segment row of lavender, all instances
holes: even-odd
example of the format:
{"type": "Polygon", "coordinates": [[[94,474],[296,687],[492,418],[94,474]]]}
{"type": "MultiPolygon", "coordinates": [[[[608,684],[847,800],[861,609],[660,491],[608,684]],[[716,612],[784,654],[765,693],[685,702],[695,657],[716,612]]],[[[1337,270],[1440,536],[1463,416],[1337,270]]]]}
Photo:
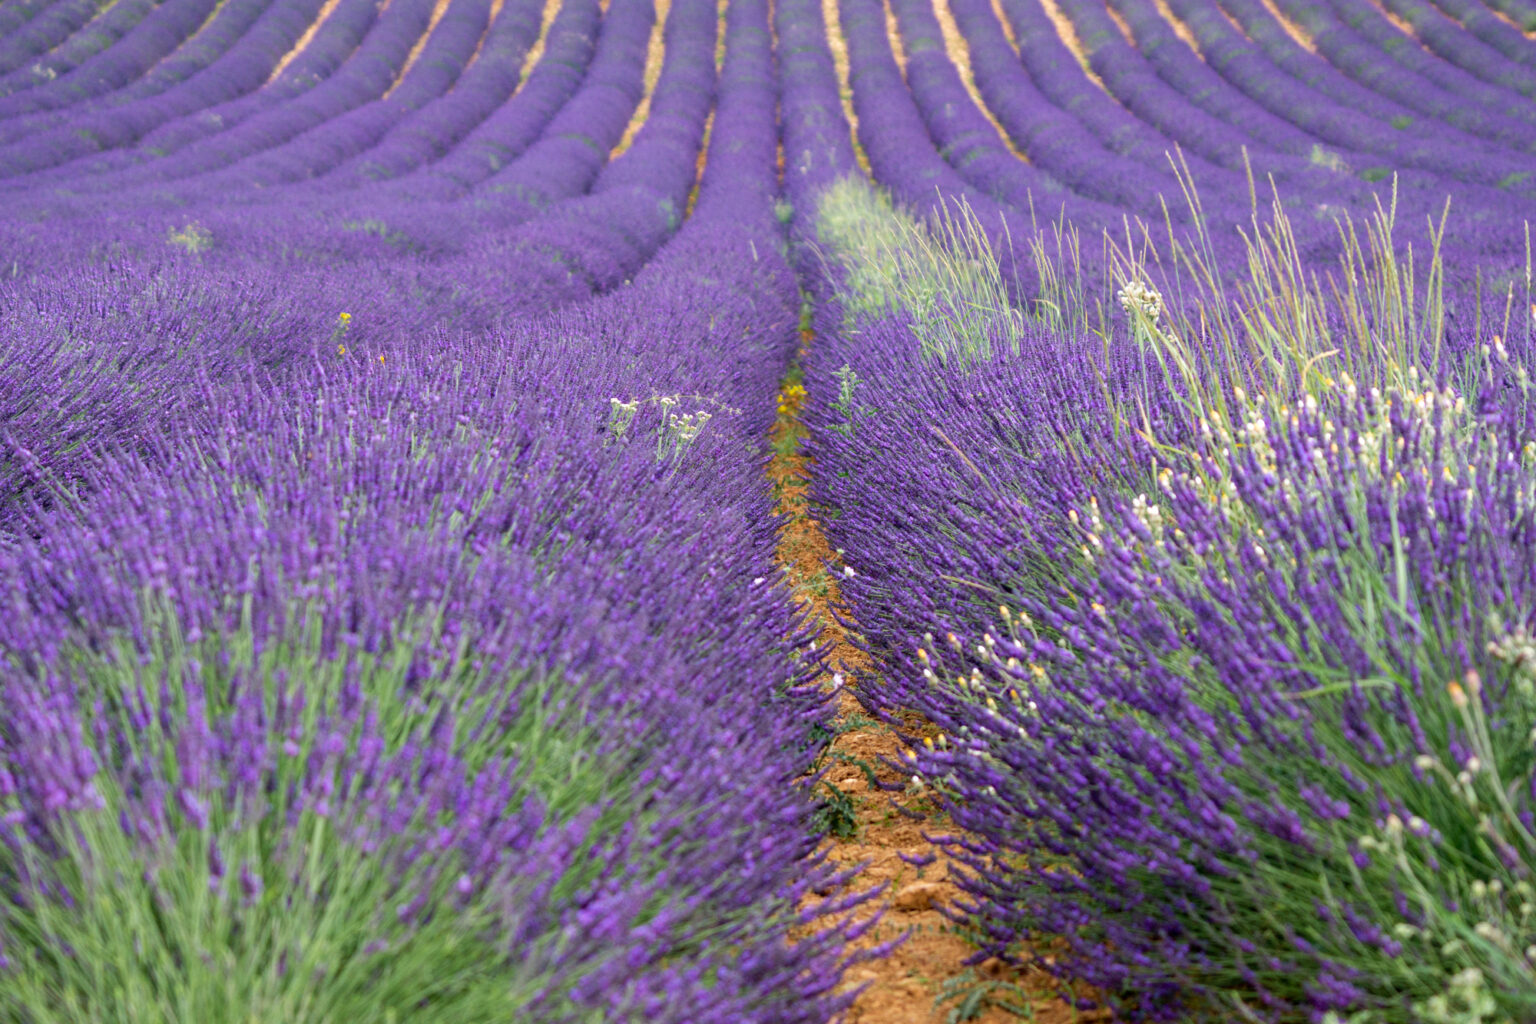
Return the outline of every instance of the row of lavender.
{"type": "MultiPolygon", "coordinates": [[[[1062,2],[1060,12],[1087,50],[1088,68],[1080,66],[1044,10],[1022,0],[994,5],[961,0],[946,6],[959,35],[947,42],[929,3],[894,1],[892,30],[881,4],[853,0],[839,5],[859,140],[875,177],[913,207],[931,208],[941,196],[964,199],[1003,255],[1063,216],[1091,249],[1105,226],[1123,235],[1124,213],[1168,223],[1188,243],[1193,216],[1177,173],[1198,188],[1203,218],[1226,266],[1241,266],[1244,254],[1228,227],[1249,222],[1255,194],[1265,202],[1272,181],[1291,215],[1297,244],[1306,252],[1331,258],[1338,249],[1338,215],[1396,199],[1402,239],[1423,251],[1431,241],[1425,218],[1439,219],[1449,196],[1456,214],[1444,243],[1451,273],[1467,276],[1463,307],[1480,306],[1475,268],[1484,266],[1497,279],[1480,284],[1504,293],[1525,246],[1523,220],[1531,205],[1527,154],[1533,139],[1523,76],[1492,85],[1442,61],[1400,68],[1394,55],[1417,46],[1382,43],[1377,58],[1361,59],[1363,43],[1341,48],[1356,64],[1333,63],[1297,44],[1262,6],[1178,4],[1176,13],[1202,49],[1195,54],[1150,3],[1118,2],[1109,10],[1089,0],[1062,2]],[[996,128],[976,107],[949,55],[958,49],[967,56],[972,82],[996,120],[996,128]],[[1177,168],[1169,162],[1172,146],[1181,147],[1177,168]]],[[[1027,299],[1040,293],[1032,258],[1005,269],[1027,299]]],[[[1321,4],[1309,26],[1320,38],[1331,27],[1321,4]]],[[[1518,54],[1536,49],[1521,37],[1509,47],[1518,54]]]]}
{"type": "MultiPolygon", "coordinates": [[[[1280,185],[1303,249],[1322,254],[1336,249],[1338,212],[1366,207],[1392,174],[1409,241],[1427,242],[1421,218],[1438,215],[1450,190],[1459,212],[1446,246],[1451,267],[1511,263],[1522,247],[1521,216],[1528,193],[1530,43],[1504,20],[1481,18],[1465,4],[1400,6],[1425,39],[1427,51],[1373,9],[1342,0],[1268,8],[1235,0],[1209,5],[1070,0],[1058,9],[1089,57],[1081,68],[1043,9],[1026,1],[945,5],[1005,139],[975,110],[949,57],[932,9],[918,0],[895,3],[899,66],[881,5],[857,1],[839,6],[854,63],[852,82],[863,144],[877,176],[908,202],[931,204],[937,189],[968,201],[996,239],[1030,237],[1038,224],[1066,214],[1089,241],[1129,212],[1159,220],[1165,198],[1180,229],[1191,221],[1167,158],[1174,142],[1215,224],[1245,224],[1256,175],[1280,185]],[[1309,45],[1297,43],[1281,16],[1302,25],[1309,45]],[[1184,34],[1173,34],[1164,15],[1181,19],[1184,34]],[[926,137],[943,153],[922,158],[926,137]]],[[[310,0],[195,18],[193,8],[133,13],[123,4],[82,26],[21,11],[12,49],[56,45],[42,80],[20,82],[0,112],[0,165],[8,184],[63,215],[111,218],[215,195],[265,199],[281,189],[283,216],[264,215],[260,251],[350,252],[360,230],[437,259],[473,239],[495,259],[522,256],[522,241],[485,242],[488,225],[506,231],[590,187],[613,193],[597,175],[640,94],[640,67],[650,14],[645,3],[619,4],[603,19],[594,0],[561,3],[536,68],[521,66],[539,28],[535,4],[459,0],[434,17],[430,5],[339,1],[294,56],[288,52],[318,10],[310,0]],[[77,60],[63,56],[82,35],[110,45],[77,60]]],[[[539,240],[570,237],[574,224],[617,217],[624,229],[604,232],[608,248],[639,250],[614,264],[587,247],[556,252],[532,285],[499,290],[469,316],[532,308],[624,280],[675,224],[684,160],[669,169],[641,169],[645,193],[609,194],[591,211],[532,231],[539,240]]],[[[440,287],[483,294],[483,251],[463,266],[421,273],[456,282],[468,270],[474,288],[440,287]]],[[[1013,270],[1027,296],[1037,292],[1028,262],[1013,270]]],[[[1228,264],[1242,261],[1227,232],[1217,233],[1228,264]]],[[[54,239],[40,226],[31,249],[40,255],[54,239]]],[[[221,234],[238,246],[248,217],[221,234]]]]}
{"type": "MultiPolygon", "coordinates": [[[[307,233],[284,202],[209,204],[216,193],[179,192],[169,234],[155,176],[122,174],[123,193],[71,206],[39,191],[4,226],[17,257],[0,294],[3,438],[0,796],[0,1017],[30,1021],[289,1020],[826,1021],[847,999],[833,994],[849,937],[836,876],[816,864],[810,805],[797,786],[827,712],[774,562],[775,530],[761,468],[773,393],[796,343],[799,299],[775,214],[775,88],[766,4],[731,4],[717,89],[714,4],[675,2],[649,118],[622,158],[602,162],[634,110],[652,8],[616,1],[597,34],[595,3],[563,8],[545,55],[570,41],[591,58],[573,83],[536,70],[483,120],[524,156],[453,186],[496,183],[476,205],[442,206],[466,234],[431,250],[397,238],[422,195],[391,195],[374,226],[321,188],[288,193],[300,213],[331,218],[307,233]],[[715,112],[693,214],[680,229],[708,110],[715,112]]],[[[211,168],[216,151],[192,141],[187,169],[211,168]]],[[[379,18],[420,16],[424,5],[395,4],[379,18]]],[[[532,36],[506,39],[511,68],[532,36]]],[[[485,101],[442,93],[459,110],[485,101]]]]}
{"type": "MultiPolygon", "coordinates": [[[[1053,216],[1063,203],[1087,232],[1127,209],[1156,217],[1156,196],[1178,196],[1166,162],[1169,142],[1180,144],[1207,201],[1231,198],[1243,210],[1247,171],[1273,176],[1308,215],[1297,226],[1325,246],[1332,237],[1331,210],[1369,198],[1368,184],[1398,172],[1403,200],[1416,212],[1436,212],[1454,182],[1469,250],[1505,246],[1511,204],[1532,188],[1523,162],[1531,144],[1529,42],[1505,22],[1462,6],[1401,5],[1431,48],[1427,51],[1368,5],[1292,1],[1273,10],[1240,1],[1170,6],[1187,31],[1177,36],[1152,3],[1118,0],[1108,8],[1087,0],[1059,5],[1066,23],[1087,48],[1094,83],[1071,55],[1042,8],[1022,1],[993,5],[964,0],[950,6],[976,70],[976,83],[1032,166],[1022,169],[959,89],[928,4],[895,3],[911,91],[922,118],[959,173],[945,187],[965,186],[1014,212],[996,219],[1012,228],[1029,202],[1053,216]],[[1304,26],[1310,49],[1293,40],[1280,16],[1304,26]]],[[[604,24],[603,52],[593,56],[596,3],[562,3],[538,68],[512,103],[519,65],[537,29],[531,4],[510,4],[491,21],[484,0],[457,0],[438,22],[425,4],[338,3],[291,62],[283,57],[316,12],[313,0],[255,10],[244,4],[202,24],[195,9],[115,7],[61,42],[54,22],[37,15],[14,36],[17,52],[48,39],[64,50],[80,34],[110,45],[79,62],[50,57],[43,80],[22,82],[0,113],[0,163],[14,188],[119,193],[129,181],[162,199],[317,179],[326,190],[363,186],[371,176],[411,177],[359,202],[360,211],[402,194],[455,199],[466,192],[542,191],[550,185],[507,168],[578,88],[609,87],[610,99],[568,107],[597,155],[619,106],[635,100],[645,12],[621,4],[604,24]]],[[[902,105],[880,6],[842,4],[843,29],[855,54],[855,102],[902,105]]],[[[871,147],[901,154],[904,114],[874,110],[871,147]]],[[[461,216],[434,207],[418,225],[432,246],[461,235],[461,216]]],[[[875,172],[922,194],[935,172],[888,161],[875,172]]],[[[600,160],[570,175],[578,190],[600,160]]]]}
{"type": "MultiPolygon", "coordinates": [[[[1001,140],[970,103],[924,6],[894,3],[906,67],[898,66],[880,8],[842,4],[859,141],[880,182],[928,218],[917,221],[841,175],[852,169],[831,57],[823,47],[784,68],[787,187],[827,272],[806,371],[820,516],[850,568],[841,590],[880,671],[860,688],[866,706],[904,732],[906,785],[934,792],[961,831],[936,837],[964,866],[958,916],[987,955],[1028,960],[1091,988],[1128,1020],[1522,1021],[1536,1013],[1536,658],[1531,545],[1536,442],[1528,376],[1535,324],[1521,221],[1530,204],[1433,179],[1402,182],[1401,209],[1429,210],[1451,190],[1472,224],[1416,234],[1418,263],[1394,262],[1406,233],[1384,213],[1353,243],[1309,226],[1311,202],[1358,211],[1363,196],[1333,171],[1304,161],[1258,229],[1249,246],[1219,233],[1251,208],[1221,186],[1154,252],[1139,235],[1073,262],[1001,247],[1055,174],[1074,166],[1071,147],[1050,147],[1048,131],[1076,131],[1022,83],[984,5],[955,4],[981,91],[1034,164],[1005,160],[1001,140]],[[1080,308],[1009,307],[1022,278],[1026,299],[1046,293],[1080,308]],[[1098,310],[1090,287],[1048,289],[1076,275],[1105,282],[1098,310]],[[1478,301],[1479,275],[1499,282],[1495,304],[1478,301]]],[[[1081,191],[1133,209],[1155,209],[1154,184],[1138,195],[1133,165],[1079,160],[1081,191]]],[[[1057,192],[1070,221],[1098,228],[1103,210],[1057,192]]],[[[1086,38],[1142,62],[1156,47],[1119,50],[1119,29],[1086,38]]],[[[817,19],[815,4],[795,3],[780,19],[817,19]]],[[[1117,65],[1093,62],[1112,90],[1117,65]]]]}
{"type": "MultiPolygon", "coordinates": [[[[14,276],[51,266],[64,254],[94,258],[102,235],[129,252],[162,256],[179,245],[195,250],[200,259],[258,277],[277,272],[287,282],[322,276],[338,262],[352,264],[426,315],[478,327],[618,286],[631,277],[680,224],[691,189],[712,94],[715,11],[705,2],[678,3],[667,23],[664,61],[644,127],[616,160],[607,160],[639,101],[644,50],[655,12],[647,1],[631,0],[600,21],[595,1],[565,4],[551,26],[543,56],[518,88],[525,51],[539,26],[533,4],[506,5],[453,89],[422,105],[414,118],[400,99],[421,69],[442,69],[436,32],[390,99],[339,113],[316,99],[339,75],[302,94],[303,103],[284,102],[286,76],[248,98],[217,108],[213,122],[183,117],[167,127],[201,129],[214,122],[228,129],[178,148],[169,134],[154,147],[166,154],[137,169],[133,147],[113,149],[81,185],[58,193],[36,182],[5,231],[14,276]],[[56,224],[86,218],[102,227],[90,235],[59,230],[56,224]],[[289,127],[320,115],[331,119],[293,137],[289,127]],[[333,165],[337,174],[312,180],[297,178],[333,165]],[[374,175],[388,180],[363,188],[374,175]]],[[[58,140],[46,131],[13,147],[48,153],[58,140]]],[[[313,52],[337,19],[339,6],[284,76],[313,52]]],[[[67,125],[54,134],[78,137],[67,125]]]]}

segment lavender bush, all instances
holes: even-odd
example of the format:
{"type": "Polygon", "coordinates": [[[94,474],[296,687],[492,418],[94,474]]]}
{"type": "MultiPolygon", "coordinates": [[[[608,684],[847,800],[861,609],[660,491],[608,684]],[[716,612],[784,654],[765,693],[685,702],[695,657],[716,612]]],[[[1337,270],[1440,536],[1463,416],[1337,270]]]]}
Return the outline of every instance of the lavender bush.
{"type": "Polygon", "coordinates": [[[887,680],[864,691],[868,707],[901,726],[900,709],[918,708],[938,732],[908,737],[907,773],[943,798],[961,834],[941,838],[965,864],[963,916],[986,954],[1025,956],[1030,943],[1059,944],[1049,969],[1093,984],[1121,1013],[1136,1019],[1524,1020],[1536,1002],[1531,924],[1532,738],[1526,498],[1531,460],[1529,381],[1508,337],[1478,348],[1444,343],[1444,300],[1431,273],[1427,292],[1413,292],[1413,270],[1393,260],[1386,214],[1336,274],[1338,300],[1294,275],[1283,215],[1257,242],[1249,278],[1219,307],[1221,279],[1184,251],[1182,303],[1149,259],[1115,257],[1119,307],[1100,339],[1085,345],[998,308],[995,288],[965,288],[963,269],[986,259],[978,238],[933,233],[843,186],[829,192],[820,217],[844,313],[813,360],[815,450],[836,541],[857,573],[842,588],[887,680]],[[945,276],[952,305],[926,306],[909,282],[945,276]],[[958,360],[931,345],[935,326],[975,340],[958,360]]]}

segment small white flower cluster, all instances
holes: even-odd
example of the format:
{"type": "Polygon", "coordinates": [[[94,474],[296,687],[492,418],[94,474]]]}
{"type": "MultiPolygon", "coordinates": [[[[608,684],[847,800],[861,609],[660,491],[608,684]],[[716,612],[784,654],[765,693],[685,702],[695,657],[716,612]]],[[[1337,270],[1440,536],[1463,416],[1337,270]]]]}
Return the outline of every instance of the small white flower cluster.
{"type": "Polygon", "coordinates": [[[633,421],[641,404],[638,399],[625,402],[617,398],[610,398],[610,412],[607,426],[612,438],[617,439],[622,438],[633,421]]]}
{"type": "Polygon", "coordinates": [[[1132,501],[1131,514],[1150,534],[1154,545],[1162,546],[1164,533],[1164,518],[1159,505],[1149,501],[1146,493],[1141,493],[1132,501]]]}
{"type": "Polygon", "coordinates": [[[667,414],[664,440],[670,445],[674,458],[680,458],[690,443],[697,438],[712,416],[707,412],[700,410],[691,414],[667,414]]]}
{"type": "Polygon", "coordinates": [[[692,414],[677,414],[672,411],[681,404],[681,396],[672,396],[659,399],[663,422],[663,429],[658,437],[657,446],[657,459],[662,459],[670,455],[674,462],[680,460],[688,447],[699,435],[711,417],[709,413],[700,410],[692,414]]]}
{"type": "MultiPolygon", "coordinates": [[[[675,461],[681,458],[688,447],[699,435],[712,417],[711,413],[701,410],[691,413],[678,413],[674,411],[681,405],[682,397],[677,395],[654,397],[661,411],[660,427],[656,435],[656,458],[660,460],[670,457],[675,461]]],[[[611,396],[606,428],[609,443],[624,439],[632,426],[643,402],[640,398],[626,401],[611,396]]]]}
{"type": "Polygon", "coordinates": [[[1088,562],[1094,562],[1098,553],[1104,550],[1103,537],[1105,526],[1099,510],[1097,497],[1090,495],[1088,501],[1088,514],[1085,521],[1076,508],[1069,508],[1067,514],[1069,521],[1074,525],[1083,529],[1085,542],[1080,548],[1081,553],[1088,562]]]}
{"type": "Polygon", "coordinates": [[[1490,640],[1487,645],[1488,653],[1511,670],[1512,680],[1519,694],[1529,700],[1536,696],[1536,640],[1521,626],[1512,631],[1506,631],[1496,627],[1496,639],[1490,640]]]}
{"type": "Polygon", "coordinates": [[[1449,978],[1446,990],[1421,1004],[1415,1004],[1414,1009],[1427,1024],[1493,1024],[1509,1019],[1500,1014],[1498,1003],[1482,971],[1475,967],[1467,967],[1449,978]]]}
{"type": "Polygon", "coordinates": [[[1159,292],[1149,284],[1139,281],[1130,281],[1124,285],[1118,293],[1118,302],[1129,317],[1139,312],[1151,321],[1156,322],[1161,316],[1163,309],[1163,300],[1159,292]]]}

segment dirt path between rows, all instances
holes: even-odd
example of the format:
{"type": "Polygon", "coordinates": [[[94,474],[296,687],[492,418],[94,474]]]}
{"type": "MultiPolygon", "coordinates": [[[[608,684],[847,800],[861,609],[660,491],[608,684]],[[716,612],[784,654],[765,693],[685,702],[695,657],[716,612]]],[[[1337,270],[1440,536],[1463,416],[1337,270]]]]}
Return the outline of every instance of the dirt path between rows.
{"type": "MultiPolygon", "coordinates": [[[[931,800],[912,787],[893,794],[873,787],[870,781],[895,782],[900,776],[882,762],[896,759],[903,749],[892,730],[863,714],[853,690],[871,678],[871,660],[851,642],[830,612],[841,604],[833,570],[840,564],[823,533],[808,494],[812,463],[799,450],[807,432],[799,417],[806,395],[799,373],[792,371],[779,395],[779,412],[771,437],[774,456],[768,471],[780,512],[790,517],[780,536],[778,554],[798,598],[820,622],[822,641],[831,648],[825,675],[828,688],[843,684],[838,697],[837,736],[828,753],[826,782],[838,795],[823,789],[818,795],[831,798],[837,830],[824,841],[830,861],[842,866],[867,862],[860,886],[889,883],[884,899],[866,913],[884,908],[885,918],[860,944],[871,947],[905,933],[908,938],[887,958],[853,967],[846,980],[849,987],[866,986],[847,1017],[850,1024],[945,1024],[964,1021],[997,1024],[1027,1020],[1045,1024],[1106,1020],[1105,1015],[1078,1012],[1056,996],[1052,979],[1039,969],[1019,970],[994,959],[968,968],[965,962],[976,950],[938,908],[951,904],[961,893],[949,879],[949,860],[922,835],[947,831],[947,820],[936,816],[931,800]],[[912,820],[896,807],[928,816],[926,821],[912,820]]],[[[808,331],[802,345],[814,343],[808,331]]]]}

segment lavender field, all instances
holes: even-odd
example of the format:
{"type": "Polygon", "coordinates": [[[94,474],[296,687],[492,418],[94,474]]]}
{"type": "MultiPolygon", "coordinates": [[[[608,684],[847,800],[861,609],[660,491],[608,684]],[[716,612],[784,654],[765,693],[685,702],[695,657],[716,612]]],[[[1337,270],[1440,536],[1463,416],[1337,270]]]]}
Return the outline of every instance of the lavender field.
{"type": "Polygon", "coordinates": [[[1528,1024],[1536,1020],[1536,140],[1536,4],[1528,0],[0,0],[0,1024],[353,1024],[1094,1021],[1528,1024]]]}

